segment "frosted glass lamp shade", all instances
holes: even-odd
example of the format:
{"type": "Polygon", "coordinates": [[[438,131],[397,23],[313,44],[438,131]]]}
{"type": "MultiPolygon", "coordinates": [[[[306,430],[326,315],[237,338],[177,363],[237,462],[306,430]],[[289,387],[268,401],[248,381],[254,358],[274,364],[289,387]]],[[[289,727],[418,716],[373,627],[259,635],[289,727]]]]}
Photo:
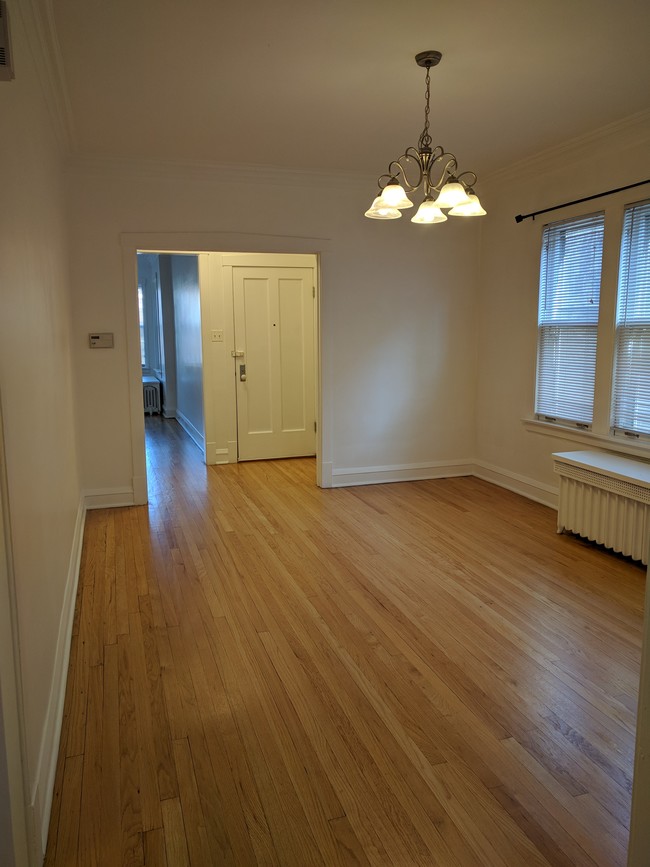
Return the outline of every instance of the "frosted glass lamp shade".
{"type": "Polygon", "coordinates": [[[404,189],[399,183],[395,182],[386,185],[381,196],[382,203],[391,208],[404,209],[413,207],[413,203],[408,198],[404,189]]]}
{"type": "Polygon", "coordinates": [[[411,222],[425,224],[431,224],[446,221],[447,217],[437,206],[431,197],[427,197],[421,204],[416,214],[412,217],[411,222]]]}
{"type": "Polygon", "coordinates": [[[470,201],[469,197],[461,183],[453,181],[447,183],[443,186],[435,203],[438,208],[452,208],[458,205],[468,204],[470,201]]]}
{"type": "Polygon", "coordinates": [[[470,202],[456,206],[449,211],[449,214],[456,216],[463,216],[468,217],[472,216],[485,215],[487,213],[482,206],[476,194],[470,193],[468,197],[470,202]]]}
{"type": "Polygon", "coordinates": [[[386,206],[383,202],[381,196],[377,196],[370,207],[365,213],[366,217],[374,219],[387,220],[401,218],[402,215],[400,211],[396,208],[386,206]]]}

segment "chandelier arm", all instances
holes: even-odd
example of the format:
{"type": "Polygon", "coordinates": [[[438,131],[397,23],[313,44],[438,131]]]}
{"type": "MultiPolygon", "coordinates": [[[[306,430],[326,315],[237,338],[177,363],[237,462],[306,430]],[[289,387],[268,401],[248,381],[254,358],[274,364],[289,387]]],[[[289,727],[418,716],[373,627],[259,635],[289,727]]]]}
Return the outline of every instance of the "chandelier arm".
{"type": "Polygon", "coordinates": [[[454,173],[457,168],[457,162],[456,158],[453,154],[442,151],[437,158],[431,161],[428,166],[425,176],[425,184],[429,191],[432,190],[439,192],[449,178],[454,176],[454,173]],[[435,165],[446,157],[448,158],[445,164],[441,167],[440,176],[436,175],[437,181],[432,176],[432,171],[435,165]]]}
{"type": "Polygon", "coordinates": [[[378,180],[379,189],[382,190],[392,180],[398,178],[400,179],[405,189],[412,192],[418,188],[422,182],[423,176],[423,166],[419,153],[413,148],[408,148],[406,152],[397,159],[390,162],[387,173],[380,176],[378,180]],[[412,167],[401,164],[403,159],[407,163],[415,163],[417,174],[417,179],[412,172],[410,179],[407,170],[412,167]]]}
{"type": "Polygon", "coordinates": [[[457,176],[457,180],[463,184],[466,189],[470,189],[474,187],[478,179],[476,173],[468,170],[461,173],[457,176]],[[470,181],[464,180],[465,176],[471,176],[472,180],[470,181]]]}

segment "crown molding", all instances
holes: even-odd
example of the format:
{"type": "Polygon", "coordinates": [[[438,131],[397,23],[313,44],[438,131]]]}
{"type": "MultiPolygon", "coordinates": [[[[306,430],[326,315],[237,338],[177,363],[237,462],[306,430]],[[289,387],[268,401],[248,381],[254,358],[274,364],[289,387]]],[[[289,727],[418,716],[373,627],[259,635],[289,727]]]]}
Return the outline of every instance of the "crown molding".
{"type": "Polygon", "coordinates": [[[60,45],[56,29],[52,4],[53,0],[16,0],[14,7],[21,17],[46,103],[49,108],[58,144],[64,153],[70,153],[74,144],[74,126],[62,59],[60,45]]]}
{"type": "Polygon", "coordinates": [[[511,164],[482,177],[480,185],[487,186],[552,168],[560,163],[564,166],[575,164],[584,161],[585,149],[609,149],[616,146],[620,137],[625,136],[625,146],[641,145],[650,141],[650,110],[643,110],[583,135],[570,139],[511,164]]]}
{"type": "Polygon", "coordinates": [[[242,184],[302,187],[334,187],[344,189],[363,189],[373,191],[377,177],[358,173],[290,169],[274,166],[246,164],[228,164],[205,161],[171,160],[126,157],[120,156],[71,154],[66,161],[66,170],[72,174],[103,176],[134,176],[154,179],[171,178],[184,181],[195,179],[202,182],[242,184]]]}

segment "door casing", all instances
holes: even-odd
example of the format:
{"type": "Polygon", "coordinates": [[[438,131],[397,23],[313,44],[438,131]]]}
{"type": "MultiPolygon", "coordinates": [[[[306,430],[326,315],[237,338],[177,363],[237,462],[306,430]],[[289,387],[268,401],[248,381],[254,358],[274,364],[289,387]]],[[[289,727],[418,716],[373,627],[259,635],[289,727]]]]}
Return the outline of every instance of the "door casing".
{"type": "MultiPolygon", "coordinates": [[[[331,395],[323,386],[321,292],[323,281],[330,267],[331,240],[323,238],[218,232],[214,233],[139,232],[121,234],[123,285],[125,311],[129,390],[129,418],[131,438],[133,504],[147,503],[146,458],[142,404],[141,365],[137,289],[137,252],[173,254],[178,253],[210,253],[228,250],[233,254],[253,254],[313,255],[316,260],[316,331],[317,403],[316,484],[321,487],[332,487],[331,425],[331,395]]],[[[206,442],[211,434],[206,429],[206,442]]],[[[204,333],[204,341],[210,337],[204,333]]]]}

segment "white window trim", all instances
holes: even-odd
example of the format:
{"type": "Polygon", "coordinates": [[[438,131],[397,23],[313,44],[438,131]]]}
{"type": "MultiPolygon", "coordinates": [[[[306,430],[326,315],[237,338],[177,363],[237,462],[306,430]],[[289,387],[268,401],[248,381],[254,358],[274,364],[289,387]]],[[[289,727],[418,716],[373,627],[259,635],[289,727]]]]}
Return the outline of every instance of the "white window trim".
{"type": "MultiPolygon", "coordinates": [[[[604,209],[605,215],[605,225],[598,334],[593,422],[590,430],[578,429],[572,423],[569,427],[560,420],[552,422],[536,417],[534,412],[536,365],[533,374],[530,414],[520,420],[526,432],[580,444],[584,447],[604,449],[617,454],[634,456],[644,460],[650,460],[650,439],[641,436],[628,438],[620,431],[615,433],[611,427],[611,411],[612,385],[616,330],[615,322],[623,221],[626,208],[644,202],[643,198],[630,200],[629,191],[623,191],[606,199],[604,209]]],[[[581,205],[567,209],[567,217],[584,215],[581,205]]],[[[540,226],[539,241],[541,245],[544,226],[540,226]]]]}
{"type": "Polygon", "coordinates": [[[582,430],[552,422],[547,422],[531,418],[523,418],[521,422],[525,430],[530,433],[578,443],[584,446],[605,448],[609,451],[623,455],[629,455],[650,460],[650,441],[633,438],[629,442],[627,437],[621,435],[601,434],[592,431],[582,430]]]}

